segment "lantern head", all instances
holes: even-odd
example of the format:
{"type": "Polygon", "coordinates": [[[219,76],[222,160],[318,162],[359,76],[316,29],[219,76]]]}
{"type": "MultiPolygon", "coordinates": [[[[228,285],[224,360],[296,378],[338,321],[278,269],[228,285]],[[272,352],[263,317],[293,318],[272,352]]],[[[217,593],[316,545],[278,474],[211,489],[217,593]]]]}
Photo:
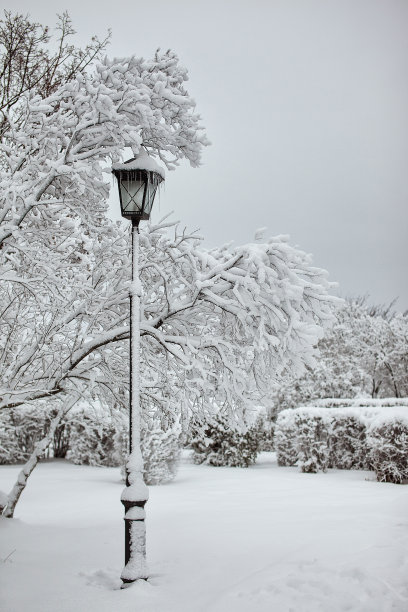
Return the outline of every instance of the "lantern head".
{"type": "Polygon", "coordinates": [[[115,164],[112,168],[112,172],[118,181],[121,210],[122,216],[130,220],[137,226],[140,220],[149,220],[155,196],[158,187],[164,179],[164,171],[143,148],[140,153],[134,158],[120,164],[115,164]]]}

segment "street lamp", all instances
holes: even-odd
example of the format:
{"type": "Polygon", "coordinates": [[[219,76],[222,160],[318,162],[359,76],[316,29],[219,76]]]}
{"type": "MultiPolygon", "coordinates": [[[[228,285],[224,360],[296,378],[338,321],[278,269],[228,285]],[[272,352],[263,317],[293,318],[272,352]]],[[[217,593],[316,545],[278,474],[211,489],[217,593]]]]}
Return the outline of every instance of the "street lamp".
{"type": "Polygon", "coordinates": [[[142,289],[139,277],[139,221],[149,219],[157,188],[164,179],[164,170],[143,149],[136,157],[120,164],[113,165],[112,171],[118,182],[119,193],[122,216],[132,221],[132,280],[130,292],[130,391],[129,414],[129,457],[126,467],[126,486],[121,495],[121,500],[125,509],[125,566],[121,575],[122,587],[139,579],[147,579],[145,512],[144,507],[148,498],[148,490],[143,479],[143,462],[140,440],[141,419],[140,396],[140,304],[142,289]]]}

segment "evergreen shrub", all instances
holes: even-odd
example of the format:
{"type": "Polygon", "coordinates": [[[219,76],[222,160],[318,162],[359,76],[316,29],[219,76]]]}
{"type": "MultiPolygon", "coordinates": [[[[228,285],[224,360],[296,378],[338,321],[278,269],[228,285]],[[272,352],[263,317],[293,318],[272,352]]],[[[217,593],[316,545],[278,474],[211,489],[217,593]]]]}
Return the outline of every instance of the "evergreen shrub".
{"type": "Polygon", "coordinates": [[[341,469],[370,469],[371,465],[369,459],[369,450],[367,445],[366,426],[365,418],[357,412],[345,409],[334,413],[331,421],[330,436],[330,467],[341,469]]]}
{"type": "Polygon", "coordinates": [[[213,417],[211,421],[202,427],[196,426],[191,445],[193,452],[193,461],[197,464],[205,464],[215,466],[248,467],[254,463],[261,447],[263,432],[263,419],[258,419],[252,424],[241,430],[237,427],[233,427],[226,415],[218,414],[213,417]]]}
{"type": "Polygon", "coordinates": [[[402,406],[381,408],[376,406],[356,408],[321,408],[307,407],[282,411],[277,417],[275,436],[275,446],[279,465],[284,466],[297,464],[303,472],[312,472],[323,471],[330,467],[341,469],[375,469],[378,481],[401,483],[408,481],[408,409],[402,406]]]}
{"type": "Polygon", "coordinates": [[[181,452],[181,444],[180,440],[181,432],[181,428],[178,422],[164,429],[159,418],[151,418],[142,430],[141,435],[141,447],[144,464],[144,480],[147,485],[157,485],[166,483],[172,481],[176,475],[179,464],[181,452]]]}
{"type": "Polygon", "coordinates": [[[118,462],[117,451],[114,441],[116,430],[114,423],[105,421],[91,414],[87,415],[83,414],[71,422],[71,429],[69,445],[69,449],[67,453],[67,459],[76,464],[84,465],[103,466],[117,466],[121,464],[118,462]]]}
{"type": "Polygon", "coordinates": [[[25,407],[4,411],[0,415],[0,464],[6,464],[21,463],[27,461],[34,450],[35,446],[44,436],[49,426],[50,421],[43,406],[25,407]]]}
{"type": "Polygon", "coordinates": [[[261,430],[260,434],[261,436],[259,450],[261,452],[270,452],[274,451],[275,441],[275,424],[273,421],[261,418],[261,425],[260,423],[261,430]]]}
{"type": "Polygon", "coordinates": [[[368,434],[368,438],[370,449],[370,457],[378,482],[388,482],[398,484],[408,483],[408,416],[387,416],[379,416],[370,426],[368,434]]]}
{"type": "Polygon", "coordinates": [[[299,410],[295,418],[296,428],[296,441],[298,464],[302,472],[311,473],[316,473],[319,471],[326,471],[329,465],[330,453],[329,445],[330,425],[331,420],[328,414],[320,411],[316,412],[311,409],[309,410],[299,410]]]}
{"type": "MultiPolygon", "coordinates": [[[[176,475],[178,469],[181,452],[181,428],[177,420],[173,425],[166,424],[165,427],[159,417],[149,417],[147,421],[143,425],[141,431],[141,448],[144,466],[144,480],[147,485],[155,485],[164,484],[173,480],[176,475]]],[[[118,430],[114,438],[115,454],[119,463],[122,467],[121,472],[124,481],[126,477],[126,463],[129,453],[129,445],[127,428],[123,428],[118,430]]]]}
{"type": "Polygon", "coordinates": [[[297,437],[297,426],[294,421],[295,410],[288,409],[281,412],[278,417],[275,429],[274,445],[277,456],[278,466],[292,466],[296,464],[298,460],[297,437]]]}

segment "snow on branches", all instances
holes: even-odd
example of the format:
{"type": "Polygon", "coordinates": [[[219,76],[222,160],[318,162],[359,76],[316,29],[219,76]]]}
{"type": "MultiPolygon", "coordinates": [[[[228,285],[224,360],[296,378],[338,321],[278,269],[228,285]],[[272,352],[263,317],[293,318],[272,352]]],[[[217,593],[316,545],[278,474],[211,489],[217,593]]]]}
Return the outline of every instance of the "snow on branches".
{"type": "MultiPolygon", "coordinates": [[[[141,261],[140,275],[143,291],[141,311],[142,362],[142,399],[146,406],[160,406],[162,411],[181,412],[183,405],[193,410],[225,402],[233,409],[268,396],[271,380],[284,371],[299,371],[312,362],[313,347],[332,318],[325,273],[310,266],[309,258],[279,237],[266,243],[205,251],[197,238],[177,231],[169,222],[157,226],[149,225],[140,231],[141,261]]],[[[60,274],[60,282],[49,296],[49,277],[43,281],[43,292],[33,293],[19,283],[3,319],[3,363],[3,406],[14,406],[25,401],[57,393],[69,383],[76,380],[102,385],[117,396],[127,380],[127,348],[123,341],[128,338],[128,295],[130,280],[129,244],[121,228],[109,226],[100,234],[99,243],[94,243],[92,253],[87,253],[84,246],[78,275],[67,265],[60,274]]]]}
{"type": "MultiPolygon", "coordinates": [[[[108,188],[103,179],[104,165],[121,160],[121,150],[130,146],[135,154],[143,147],[172,168],[184,157],[197,167],[202,148],[207,142],[192,100],[184,86],[188,74],[170,50],[149,60],[133,58],[96,63],[92,73],[81,72],[43,98],[34,91],[23,95],[19,103],[19,121],[14,123],[11,113],[0,146],[0,286],[2,310],[0,349],[1,394],[0,408],[12,407],[79,388],[92,394],[101,389],[113,394],[116,402],[123,402],[127,379],[128,302],[130,269],[128,233],[104,218],[108,188]]],[[[291,247],[282,236],[265,243],[205,251],[198,240],[166,223],[148,227],[141,232],[142,321],[141,326],[142,400],[146,409],[179,414],[227,403],[232,411],[268,397],[271,380],[285,371],[298,373],[312,362],[313,347],[331,320],[329,286],[323,271],[313,268],[309,256],[291,247]]]]}
{"type": "Polygon", "coordinates": [[[195,104],[183,86],[187,78],[187,71],[179,66],[177,57],[172,51],[164,53],[157,52],[153,60],[133,58],[100,62],[91,74],[78,74],[76,78],[63,84],[53,93],[45,98],[35,95],[26,97],[24,120],[15,126],[9,116],[9,128],[0,147],[0,159],[3,170],[0,174],[1,197],[0,228],[0,244],[12,236],[34,209],[72,209],[91,225],[106,206],[107,186],[103,181],[102,168],[108,158],[119,162],[121,150],[130,146],[136,155],[142,145],[158,157],[171,169],[184,157],[194,166],[199,165],[202,146],[208,144],[194,109],[195,104]]]}
{"type": "Polygon", "coordinates": [[[160,157],[171,169],[181,158],[187,158],[193,166],[199,165],[201,147],[207,143],[194,108],[194,102],[183,86],[188,76],[173,52],[157,53],[152,60],[133,58],[96,63],[93,72],[80,71],[43,98],[33,89],[20,93],[17,121],[11,109],[3,126],[0,147],[0,300],[2,306],[0,352],[0,407],[11,407],[67,390],[73,380],[92,381],[107,362],[99,348],[128,338],[127,284],[130,267],[127,234],[104,217],[108,187],[103,178],[103,167],[113,161],[121,160],[121,151],[128,145],[136,154],[141,146],[160,157]]]}
{"type": "Polygon", "coordinates": [[[267,243],[230,248],[226,247],[206,251],[201,248],[200,241],[183,233],[172,237],[160,227],[149,226],[140,236],[142,251],[141,280],[144,288],[141,329],[143,352],[142,367],[144,390],[158,405],[163,405],[163,389],[177,406],[188,405],[191,410],[200,408],[205,410],[224,405],[237,412],[256,401],[266,401],[271,391],[271,382],[285,371],[301,373],[305,366],[313,363],[313,347],[322,335],[324,328],[332,324],[331,299],[327,293],[329,286],[324,271],[311,267],[309,256],[290,246],[284,237],[271,238],[267,243]]]}

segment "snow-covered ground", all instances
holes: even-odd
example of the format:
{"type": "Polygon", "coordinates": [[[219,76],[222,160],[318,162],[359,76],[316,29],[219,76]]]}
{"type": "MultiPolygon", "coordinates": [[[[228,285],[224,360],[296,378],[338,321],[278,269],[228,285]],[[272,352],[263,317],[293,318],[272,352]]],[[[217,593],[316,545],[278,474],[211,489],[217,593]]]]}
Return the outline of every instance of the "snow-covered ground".
{"type": "MultiPolygon", "coordinates": [[[[363,611],[367,612],[408,611],[408,487],[374,482],[373,473],[357,471],[331,471],[325,474],[301,474],[294,468],[278,468],[272,454],[263,453],[254,467],[247,469],[195,466],[184,460],[176,480],[168,485],[150,488],[150,499],[147,506],[148,552],[151,579],[121,591],[119,578],[123,559],[123,511],[119,500],[122,487],[118,469],[76,466],[62,461],[44,462],[34,472],[16,510],[16,520],[1,519],[0,608],[6,612],[306,612],[363,611]]],[[[9,490],[18,469],[3,465],[0,469],[0,489],[9,490]]]]}

